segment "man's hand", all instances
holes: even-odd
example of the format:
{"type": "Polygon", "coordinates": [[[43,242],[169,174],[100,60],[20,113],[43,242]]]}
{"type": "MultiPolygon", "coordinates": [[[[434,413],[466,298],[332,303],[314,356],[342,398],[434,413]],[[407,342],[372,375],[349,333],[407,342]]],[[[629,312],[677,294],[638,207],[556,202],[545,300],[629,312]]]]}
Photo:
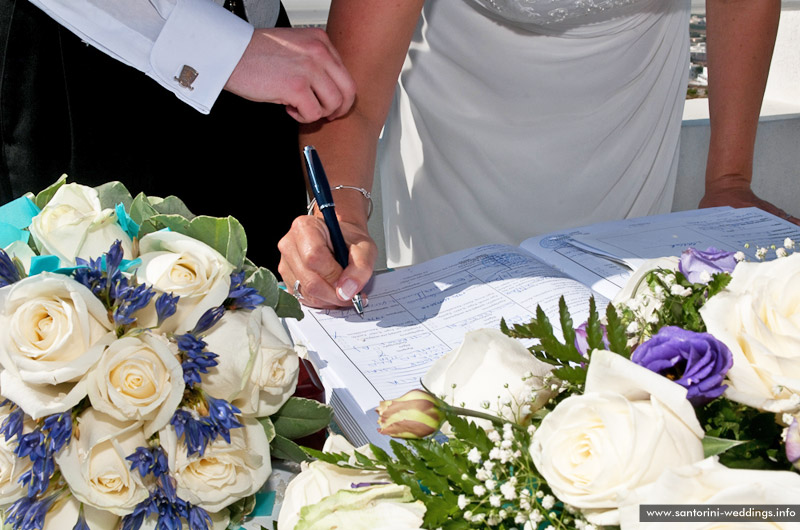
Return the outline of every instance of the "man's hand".
{"type": "Polygon", "coordinates": [[[249,100],[287,105],[287,112],[300,123],[311,123],[322,118],[334,119],[346,114],[354,102],[356,86],[353,79],[345,68],[337,52],[323,30],[314,28],[272,28],[268,29],[256,29],[243,55],[226,84],[225,89],[249,100]]]}

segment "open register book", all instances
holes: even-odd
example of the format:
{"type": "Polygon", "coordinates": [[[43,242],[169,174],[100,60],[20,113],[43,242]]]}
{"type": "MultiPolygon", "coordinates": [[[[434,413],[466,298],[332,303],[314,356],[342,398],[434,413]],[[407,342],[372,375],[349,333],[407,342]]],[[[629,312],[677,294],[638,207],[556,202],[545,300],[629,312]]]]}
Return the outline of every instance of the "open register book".
{"type": "Polygon", "coordinates": [[[420,380],[434,360],[460,345],[466,331],[482,328],[498,328],[502,317],[510,324],[530,321],[539,304],[556,327],[559,297],[563,296],[577,325],[588,316],[588,300],[592,295],[601,309],[624,285],[631,272],[647,259],[678,254],[690,246],[703,250],[710,246],[731,251],[743,251],[753,261],[757,247],[781,246],[787,237],[800,241],[800,227],[754,208],[741,209],[715,208],[597,224],[531,238],[517,246],[487,245],[459,251],[423,263],[375,276],[365,292],[368,300],[363,320],[352,310],[317,310],[305,308],[305,319],[288,322],[294,340],[309,347],[309,355],[319,369],[328,392],[328,401],[334,408],[336,423],[355,446],[370,442],[385,448],[389,439],[377,433],[377,415],[374,410],[381,400],[393,398],[420,386],[420,380]]]}

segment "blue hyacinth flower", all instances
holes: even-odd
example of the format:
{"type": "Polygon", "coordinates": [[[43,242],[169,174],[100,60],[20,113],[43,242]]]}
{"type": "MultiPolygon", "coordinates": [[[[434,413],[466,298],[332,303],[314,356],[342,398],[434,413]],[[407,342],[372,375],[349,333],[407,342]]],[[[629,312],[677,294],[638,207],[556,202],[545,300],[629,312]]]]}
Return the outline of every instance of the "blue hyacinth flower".
{"type": "Polygon", "coordinates": [[[163,293],[156,299],[155,306],[157,314],[157,327],[160,327],[166,319],[174,315],[177,309],[177,305],[180,297],[171,293],[163,293]]]}
{"type": "Polygon", "coordinates": [[[226,308],[231,310],[240,309],[252,310],[265,302],[265,298],[258,293],[257,289],[250,287],[245,284],[245,272],[241,271],[236,273],[231,274],[231,286],[229,291],[228,298],[225,303],[226,308]]]}
{"type": "Polygon", "coordinates": [[[202,315],[193,329],[190,333],[193,335],[198,336],[207,331],[217,323],[222,317],[225,311],[224,306],[217,306],[219,307],[212,308],[208,310],[202,315]]]}
{"type": "Polygon", "coordinates": [[[19,272],[13,261],[4,250],[0,249],[0,287],[12,284],[20,280],[19,272]]]}

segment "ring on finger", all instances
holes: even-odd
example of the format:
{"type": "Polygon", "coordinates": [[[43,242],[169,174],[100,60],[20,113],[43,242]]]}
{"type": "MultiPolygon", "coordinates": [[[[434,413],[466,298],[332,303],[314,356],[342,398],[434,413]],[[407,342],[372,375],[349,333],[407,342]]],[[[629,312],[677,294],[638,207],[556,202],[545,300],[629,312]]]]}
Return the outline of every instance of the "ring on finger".
{"type": "Polygon", "coordinates": [[[292,294],[297,300],[301,300],[304,298],[300,290],[301,286],[301,284],[300,280],[296,280],[294,283],[293,287],[292,294]]]}

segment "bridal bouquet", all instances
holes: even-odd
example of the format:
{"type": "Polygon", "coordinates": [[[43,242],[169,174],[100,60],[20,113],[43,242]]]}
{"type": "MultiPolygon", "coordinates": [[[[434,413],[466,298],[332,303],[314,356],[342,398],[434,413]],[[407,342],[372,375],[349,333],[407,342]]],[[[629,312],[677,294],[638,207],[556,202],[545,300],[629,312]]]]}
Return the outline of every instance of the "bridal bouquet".
{"type": "Polygon", "coordinates": [[[356,450],[338,438],[331,439],[324,452],[308,451],[317,460],[303,465],[303,471],[289,486],[279,520],[280,530],[342,527],[352,529],[591,529],[609,527],[628,529],[660,528],[666,520],[671,528],[740,528],[754,521],[758,528],[796,528],[800,517],[795,510],[800,488],[800,255],[791,254],[795,244],[788,239],[774,261],[749,263],[731,252],[686,250],[679,258],[666,258],[643,267],[603,313],[590,299],[588,320],[576,327],[562,299],[558,319],[560,334],[540,308],[530,324],[469,332],[460,347],[436,361],[423,380],[424,388],[378,406],[380,431],[406,442],[391,441],[392,455],[373,446],[356,450]],[[724,505],[748,505],[752,510],[723,512],[724,505]],[[535,339],[529,349],[519,339],[535,339]]]}
{"type": "Polygon", "coordinates": [[[3,527],[18,530],[48,529],[103,530],[236,528],[252,507],[254,496],[271,474],[271,456],[297,456],[299,449],[290,439],[305,436],[329,424],[331,410],[318,402],[294,397],[300,359],[279,318],[303,316],[295,299],[279,289],[273,274],[246,260],[246,235],[237,220],[192,215],[178,198],[132,197],[119,182],[92,188],[66,182],[63,177],[50,188],[0,207],[0,348],[0,503],[3,527]]]}

